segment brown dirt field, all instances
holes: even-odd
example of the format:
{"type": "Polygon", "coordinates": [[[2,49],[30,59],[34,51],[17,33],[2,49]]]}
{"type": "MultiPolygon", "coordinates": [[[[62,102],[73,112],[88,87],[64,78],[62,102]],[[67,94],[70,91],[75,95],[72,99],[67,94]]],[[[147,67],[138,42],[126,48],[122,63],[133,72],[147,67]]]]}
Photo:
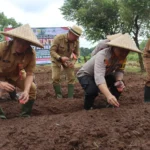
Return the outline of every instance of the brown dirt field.
{"type": "Polygon", "coordinates": [[[33,108],[32,118],[21,118],[17,117],[20,110],[20,106],[17,102],[11,101],[0,101],[0,104],[5,111],[8,118],[7,120],[0,120],[0,150],[150,150],[150,104],[145,104],[143,101],[144,75],[137,73],[127,73],[125,77],[126,88],[119,100],[120,104],[120,108],[102,108],[105,102],[104,98],[101,94],[96,98],[95,105],[97,109],[87,111],[83,110],[83,91],[79,83],[75,83],[75,92],[74,99],[71,100],[67,99],[67,86],[65,82],[62,83],[62,87],[64,99],[55,99],[54,91],[51,84],[51,72],[45,69],[45,72],[36,73],[36,82],[38,88],[37,99],[33,108]]]}

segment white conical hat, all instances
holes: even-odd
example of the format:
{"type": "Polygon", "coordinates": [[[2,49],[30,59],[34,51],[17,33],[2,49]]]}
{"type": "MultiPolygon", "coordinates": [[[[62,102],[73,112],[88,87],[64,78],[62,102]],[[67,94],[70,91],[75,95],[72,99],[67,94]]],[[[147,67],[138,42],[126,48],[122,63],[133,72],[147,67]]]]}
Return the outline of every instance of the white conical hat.
{"type": "Polygon", "coordinates": [[[116,33],[118,34],[111,35],[107,35],[107,39],[110,40],[110,41],[115,39],[122,35],[122,33],[116,33]]]}
{"type": "Polygon", "coordinates": [[[29,25],[30,24],[26,24],[24,25],[11,30],[4,32],[5,31],[0,32],[0,34],[2,34],[9,37],[14,38],[14,37],[22,39],[30,42],[31,44],[32,45],[43,48],[43,46],[37,38],[32,30],[29,25]]]}
{"type": "Polygon", "coordinates": [[[110,42],[107,43],[108,45],[122,48],[135,52],[140,53],[142,53],[137,47],[135,43],[128,33],[124,34],[115,39],[110,41],[110,42]]]}

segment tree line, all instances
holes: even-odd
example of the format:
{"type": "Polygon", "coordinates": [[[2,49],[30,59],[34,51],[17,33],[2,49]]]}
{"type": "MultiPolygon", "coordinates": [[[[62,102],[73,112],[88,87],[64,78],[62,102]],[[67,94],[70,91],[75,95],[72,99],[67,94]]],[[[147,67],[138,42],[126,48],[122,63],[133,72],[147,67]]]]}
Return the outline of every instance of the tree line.
{"type": "MultiPolygon", "coordinates": [[[[95,42],[100,40],[101,39],[105,39],[107,35],[109,35],[121,32],[122,33],[128,33],[131,35],[137,46],[140,50],[140,38],[145,39],[145,40],[150,37],[149,28],[150,30],[150,1],[148,0],[65,0],[65,1],[63,5],[60,9],[65,19],[69,21],[76,21],[78,25],[81,25],[84,29],[84,33],[86,36],[88,40],[95,42]]],[[[139,61],[141,69],[141,71],[145,71],[144,70],[143,62],[141,54],[137,54],[139,55],[139,61]]]]}

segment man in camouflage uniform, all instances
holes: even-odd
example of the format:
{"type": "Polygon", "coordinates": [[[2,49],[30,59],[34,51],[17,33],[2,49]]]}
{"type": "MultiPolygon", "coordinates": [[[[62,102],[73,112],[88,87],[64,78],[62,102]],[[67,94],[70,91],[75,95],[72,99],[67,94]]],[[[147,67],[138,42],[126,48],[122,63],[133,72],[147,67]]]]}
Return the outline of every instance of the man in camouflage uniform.
{"type": "Polygon", "coordinates": [[[143,62],[147,73],[147,77],[144,91],[144,101],[146,102],[150,102],[150,39],[149,39],[144,50],[143,55],[143,62]]]}
{"type": "MultiPolygon", "coordinates": [[[[9,41],[4,41],[0,43],[0,89],[10,92],[14,91],[16,87],[20,88],[22,92],[19,98],[22,104],[22,107],[20,116],[24,117],[29,116],[30,116],[32,108],[34,101],[36,98],[36,87],[34,83],[33,82],[33,77],[35,69],[36,63],[36,57],[35,50],[29,45],[33,45],[39,47],[43,47],[42,45],[34,34],[32,30],[28,24],[25,25],[21,26],[12,30],[6,32],[2,32],[0,33],[4,35],[13,38],[13,40],[9,41]]],[[[0,118],[6,119],[6,117],[2,109],[0,109],[0,118]]]]}
{"type": "Polygon", "coordinates": [[[79,55],[79,43],[78,39],[82,32],[82,29],[79,27],[75,25],[70,28],[69,27],[69,32],[66,34],[61,34],[56,36],[53,41],[52,45],[50,49],[50,52],[52,64],[52,77],[53,85],[56,95],[57,98],[62,98],[61,86],[60,85],[61,68],[62,66],[67,76],[68,84],[68,98],[73,98],[74,86],[75,79],[74,70],[74,66],[77,59],[79,55]]]}

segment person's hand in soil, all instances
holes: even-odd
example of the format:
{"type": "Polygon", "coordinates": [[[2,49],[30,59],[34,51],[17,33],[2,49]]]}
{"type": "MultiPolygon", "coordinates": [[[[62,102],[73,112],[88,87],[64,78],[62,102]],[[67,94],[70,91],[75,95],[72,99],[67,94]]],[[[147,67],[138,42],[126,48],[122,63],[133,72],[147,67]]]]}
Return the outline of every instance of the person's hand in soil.
{"type": "Polygon", "coordinates": [[[108,95],[110,96],[107,96],[107,102],[112,105],[118,107],[119,107],[119,104],[115,96],[111,95],[108,95]]]}
{"type": "Polygon", "coordinates": [[[119,103],[114,95],[112,95],[108,88],[106,84],[104,83],[105,84],[100,84],[98,87],[101,92],[106,96],[107,100],[108,103],[114,106],[119,107],[119,103]]]}
{"type": "Polygon", "coordinates": [[[15,90],[15,87],[7,82],[0,81],[0,89],[6,90],[7,92],[11,92],[15,90]]]}

